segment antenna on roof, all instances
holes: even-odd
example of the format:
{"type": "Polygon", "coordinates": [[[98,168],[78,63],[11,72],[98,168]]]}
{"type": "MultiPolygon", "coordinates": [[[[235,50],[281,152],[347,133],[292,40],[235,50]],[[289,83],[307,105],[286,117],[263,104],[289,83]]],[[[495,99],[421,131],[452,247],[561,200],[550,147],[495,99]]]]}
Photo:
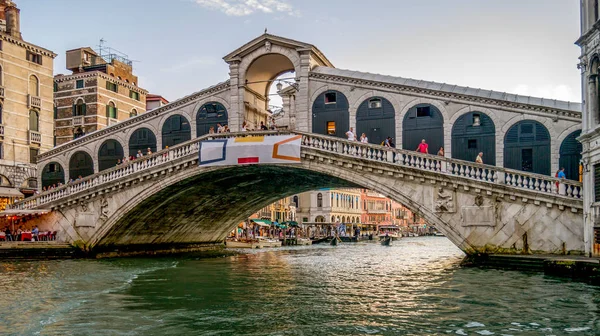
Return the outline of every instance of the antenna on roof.
{"type": "Polygon", "coordinates": [[[106,42],[107,42],[104,38],[100,38],[99,43],[99,54],[101,55],[103,54],[104,44],[106,42]]]}

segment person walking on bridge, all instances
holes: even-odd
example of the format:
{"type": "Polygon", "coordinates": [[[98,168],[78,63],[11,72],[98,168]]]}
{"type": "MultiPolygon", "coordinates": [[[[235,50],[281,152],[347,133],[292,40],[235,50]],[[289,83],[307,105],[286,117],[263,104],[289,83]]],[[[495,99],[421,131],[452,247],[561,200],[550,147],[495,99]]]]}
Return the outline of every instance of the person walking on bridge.
{"type": "Polygon", "coordinates": [[[348,131],[344,134],[346,135],[348,140],[351,141],[356,141],[356,136],[352,127],[350,127],[349,131],[348,131]]]}
{"type": "Polygon", "coordinates": [[[416,150],[417,152],[425,154],[428,154],[428,144],[427,144],[425,139],[422,139],[421,143],[418,146],[416,150]]]}
{"type": "Polygon", "coordinates": [[[479,152],[479,153],[476,158],[475,162],[478,164],[482,164],[484,163],[482,158],[483,154],[483,152],[479,152]]]}
{"type": "Polygon", "coordinates": [[[365,133],[362,133],[361,137],[360,138],[360,142],[363,143],[368,143],[368,138],[365,133]]]}

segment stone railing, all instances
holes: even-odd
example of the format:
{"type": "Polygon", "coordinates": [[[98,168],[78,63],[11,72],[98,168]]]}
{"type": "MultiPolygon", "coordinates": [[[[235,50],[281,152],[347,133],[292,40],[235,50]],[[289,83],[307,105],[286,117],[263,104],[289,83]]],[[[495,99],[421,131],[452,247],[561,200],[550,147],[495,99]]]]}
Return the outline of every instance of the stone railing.
{"type": "Polygon", "coordinates": [[[419,170],[434,172],[438,174],[456,176],[485,183],[499,184],[511,187],[575,199],[582,199],[582,184],[574,181],[562,180],[548,176],[540,175],[470,162],[419,153],[412,151],[383,147],[378,145],[364,144],[327,136],[301,132],[248,132],[205,135],[178,145],[98,173],[45,192],[12,205],[11,208],[22,209],[31,209],[110,182],[186,157],[198,157],[199,143],[205,140],[253,135],[270,136],[274,135],[297,134],[302,135],[302,147],[314,149],[321,152],[327,152],[359,159],[406,167],[419,170]]]}
{"type": "Polygon", "coordinates": [[[74,116],[72,120],[72,125],[75,126],[79,126],[84,124],[84,117],[82,116],[74,116]]]}
{"type": "Polygon", "coordinates": [[[40,97],[31,95],[28,95],[28,108],[37,108],[41,109],[41,106],[42,102],[40,97]]]}
{"type": "Polygon", "coordinates": [[[42,137],[40,132],[32,131],[30,129],[29,134],[29,143],[32,144],[41,144],[42,137]]]}

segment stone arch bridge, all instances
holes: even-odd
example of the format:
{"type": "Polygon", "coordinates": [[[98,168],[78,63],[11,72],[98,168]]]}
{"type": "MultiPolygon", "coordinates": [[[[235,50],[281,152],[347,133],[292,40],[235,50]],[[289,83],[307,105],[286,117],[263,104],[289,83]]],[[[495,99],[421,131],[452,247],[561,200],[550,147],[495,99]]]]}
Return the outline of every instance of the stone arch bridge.
{"type": "Polygon", "coordinates": [[[131,253],[150,250],[169,251],[220,245],[226,234],[251,213],[271,202],[296,193],[324,187],[361,187],[375,190],[403,204],[435,226],[466,253],[485,252],[584,253],[584,234],[582,213],[581,186],[580,182],[560,181],[551,177],[404,150],[354,142],[317,134],[284,131],[280,132],[256,132],[263,136],[278,134],[297,134],[302,136],[301,163],[293,165],[265,165],[206,167],[198,165],[200,144],[203,140],[246,136],[252,132],[204,135],[126,164],[111,168],[41,194],[14,205],[15,210],[47,209],[51,211],[35,220],[43,230],[56,230],[60,241],[84,245],[100,253],[131,253]]]}

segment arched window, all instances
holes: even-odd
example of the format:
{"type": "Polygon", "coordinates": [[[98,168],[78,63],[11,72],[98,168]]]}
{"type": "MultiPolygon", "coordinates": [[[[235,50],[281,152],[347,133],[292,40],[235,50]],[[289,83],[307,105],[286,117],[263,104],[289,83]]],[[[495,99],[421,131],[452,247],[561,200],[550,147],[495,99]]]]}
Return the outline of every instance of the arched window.
{"type": "Polygon", "coordinates": [[[395,138],[395,111],[393,105],[387,99],[380,97],[373,97],[362,102],[357,109],[356,118],[356,134],[358,139],[363,133],[367,136],[369,143],[380,144],[389,136],[390,137],[395,138]]]}
{"type": "Polygon", "coordinates": [[[73,116],[85,116],[86,114],[86,105],[83,99],[81,98],[79,98],[75,104],[73,106],[73,116]]]}
{"type": "Polygon", "coordinates": [[[190,124],[187,119],[183,116],[179,115],[172,115],[167,119],[163,125],[162,130],[162,144],[164,149],[167,146],[173,146],[182,143],[191,139],[191,131],[190,124]]]}
{"type": "Polygon", "coordinates": [[[99,150],[98,154],[98,158],[99,172],[116,166],[118,161],[124,157],[124,153],[123,149],[121,145],[117,140],[109,139],[102,144],[99,150]]]}
{"type": "Polygon", "coordinates": [[[134,117],[138,115],[138,113],[136,109],[132,109],[132,111],[130,113],[130,117],[134,117]]]}
{"type": "Polygon", "coordinates": [[[152,152],[157,152],[157,140],[155,135],[150,129],[146,128],[140,128],[133,132],[129,140],[129,155],[135,157],[140,150],[143,154],[147,153],[147,149],[150,148],[152,152]]]}
{"type": "Polygon", "coordinates": [[[549,133],[546,127],[542,124],[536,121],[530,120],[522,120],[511,127],[506,133],[504,141],[504,167],[539,174],[550,175],[551,147],[550,149],[551,141],[549,133]]]}
{"type": "Polygon", "coordinates": [[[581,129],[572,133],[564,139],[560,147],[560,151],[559,168],[565,168],[565,173],[567,178],[571,180],[579,181],[581,176],[580,175],[580,163],[582,156],[582,152],[583,150],[582,145],[577,139],[581,134],[581,129]]]}
{"type": "Polygon", "coordinates": [[[323,197],[322,193],[318,193],[317,198],[317,206],[318,208],[322,208],[323,206],[323,197]]]}
{"type": "MultiPolygon", "coordinates": [[[[496,165],[496,153],[495,126],[493,121],[489,116],[481,112],[476,111],[466,113],[459,117],[454,123],[452,129],[452,158],[474,162],[479,152],[483,152],[483,160],[485,164],[496,165]]],[[[439,149],[435,148],[436,152],[439,149]]]]}
{"type": "Polygon", "coordinates": [[[39,82],[38,78],[34,75],[31,75],[29,79],[29,94],[33,96],[39,96],[39,82]]]}
{"type": "Polygon", "coordinates": [[[335,221],[335,216],[332,216],[331,219],[331,223],[334,223],[335,221]]]}
{"type": "Polygon", "coordinates": [[[85,177],[94,174],[94,165],[91,157],[88,153],[80,151],[73,154],[70,159],[69,164],[69,178],[75,180],[80,177],[84,178],[85,177]]]}
{"type": "Polygon", "coordinates": [[[228,116],[227,111],[223,105],[219,103],[215,102],[210,102],[202,105],[198,111],[196,119],[197,129],[197,135],[198,137],[209,133],[210,128],[213,127],[215,132],[217,131],[217,124],[224,126],[228,123],[228,116]]]}
{"type": "Polygon", "coordinates": [[[31,110],[29,114],[29,130],[32,131],[39,132],[39,116],[37,112],[33,110],[31,110]]]}
{"type": "Polygon", "coordinates": [[[299,200],[298,196],[294,196],[293,198],[293,202],[296,208],[300,207],[299,206],[299,200]]]}
{"type": "Polygon", "coordinates": [[[61,183],[65,183],[64,169],[58,162],[53,162],[46,164],[43,169],[42,174],[42,187],[47,187],[56,184],[61,183]]]}
{"type": "Polygon", "coordinates": [[[343,138],[349,129],[349,104],[348,100],[341,92],[330,90],[319,95],[312,104],[312,133],[329,135],[343,138]]]}
{"type": "Polygon", "coordinates": [[[430,154],[436,154],[440,148],[444,146],[444,121],[443,116],[437,107],[429,104],[419,104],[412,107],[406,114],[403,121],[402,148],[409,150],[415,150],[424,138],[429,146],[428,150],[430,154]]]}
{"type": "Polygon", "coordinates": [[[107,118],[117,119],[117,108],[114,102],[110,102],[106,107],[106,114],[107,118]]]}

